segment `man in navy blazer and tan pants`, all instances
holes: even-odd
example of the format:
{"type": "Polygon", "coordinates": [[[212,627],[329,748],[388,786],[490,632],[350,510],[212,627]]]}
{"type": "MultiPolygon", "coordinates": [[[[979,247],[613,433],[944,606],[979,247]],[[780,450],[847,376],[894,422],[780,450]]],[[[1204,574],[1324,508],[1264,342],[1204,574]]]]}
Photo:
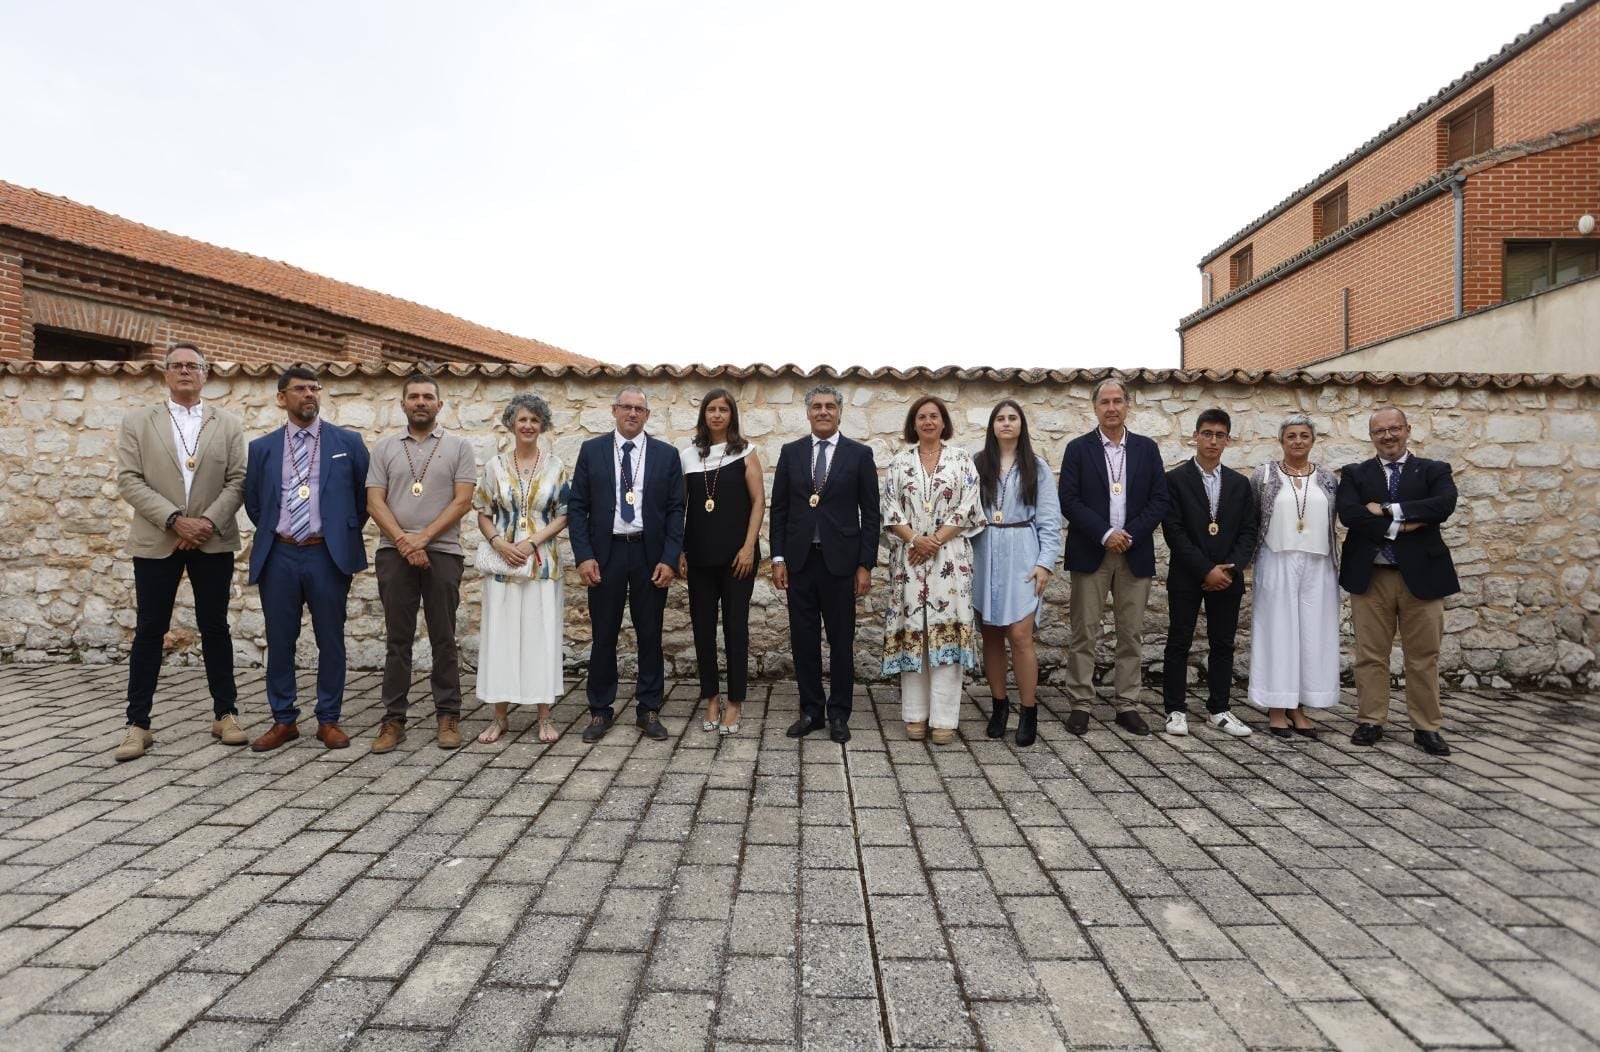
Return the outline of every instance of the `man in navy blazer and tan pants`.
{"type": "Polygon", "coordinates": [[[250,559],[249,581],[259,587],[267,639],[266,686],[275,726],[251,744],[254,751],[268,751],[298,737],[296,697],[296,645],[301,629],[302,609],[309,607],[319,655],[316,682],[317,737],[330,749],[348,747],[349,737],[339,728],[346,672],[345,624],[347,599],[353,575],[368,565],[362,530],[367,520],[366,486],[370,456],[358,435],[319,418],[321,386],[310,369],[298,365],[285,370],[278,380],[277,404],[287,413],[286,426],[249,443],[245,484],[245,509],[256,528],[250,559]]]}
{"type": "Polygon", "coordinates": [[[1090,709],[1095,699],[1093,680],[1096,645],[1108,593],[1112,603],[1117,638],[1114,671],[1116,723],[1132,734],[1149,735],[1149,727],[1136,709],[1142,681],[1141,653],[1143,618],[1156,568],[1153,536],[1168,510],[1168,490],[1159,448],[1150,438],[1130,433],[1125,426],[1128,409],[1126,386],[1118,379],[1105,379],[1095,387],[1092,397],[1098,428],[1068,443],[1059,477],[1060,504],[1068,526],[1063,562],[1071,575],[1070,619],[1067,689],[1072,709],[1067,722],[1068,731],[1081,736],[1088,730],[1090,709]]]}
{"type": "Polygon", "coordinates": [[[643,433],[650,409],[644,389],[631,385],[620,389],[612,407],[616,430],[583,443],[572,474],[568,505],[569,536],[579,575],[588,590],[592,639],[587,695],[592,720],[581,736],[586,743],[598,742],[612,726],[618,685],[617,648],[625,605],[631,613],[638,651],[638,672],[634,695],[637,726],[652,741],[669,737],[658,717],[664,695],[663,620],[667,594],[682,552],[685,517],[685,494],[680,455],[673,446],[643,433]]]}

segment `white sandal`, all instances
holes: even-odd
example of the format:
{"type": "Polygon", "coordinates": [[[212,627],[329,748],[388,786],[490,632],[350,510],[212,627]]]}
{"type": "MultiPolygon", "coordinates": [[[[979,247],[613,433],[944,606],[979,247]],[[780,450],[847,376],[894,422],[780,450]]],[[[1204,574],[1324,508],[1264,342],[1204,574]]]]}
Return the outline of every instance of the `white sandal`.
{"type": "Polygon", "coordinates": [[[714,695],[709,698],[704,699],[707,703],[707,716],[702,723],[702,731],[708,733],[715,731],[719,731],[721,727],[720,719],[721,711],[720,695],[714,695]],[[714,700],[718,702],[719,715],[717,719],[710,718],[710,703],[714,700]]]}
{"type": "MultiPolygon", "coordinates": [[[[732,735],[738,732],[740,728],[740,723],[736,719],[733,723],[723,724],[718,728],[719,735],[724,736],[732,735]]],[[[726,716],[726,704],[722,715],[726,716]]],[[[742,717],[742,703],[736,703],[740,705],[742,717]]]]}

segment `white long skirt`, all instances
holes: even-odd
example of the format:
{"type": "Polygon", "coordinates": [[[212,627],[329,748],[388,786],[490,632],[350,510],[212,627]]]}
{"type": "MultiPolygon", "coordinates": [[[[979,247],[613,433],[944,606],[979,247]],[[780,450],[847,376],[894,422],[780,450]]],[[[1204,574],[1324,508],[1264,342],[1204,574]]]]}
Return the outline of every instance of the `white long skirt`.
{"type": "Polygon", "coordinates": [[[1329,708],[1339,701],[1339,593],[1333,561],[1329,556],[1296,551],[1275,552],[1263,545],[1255,562],[1248,702],[1258,709],[1329,708]]]}
{"type": "Polygon", "coordinates": [[[484,578],[476,695],[482,702],[520,705],[552,704],[565,692],[562,659],[562,634],[564,621],[562,580],[503,582],[484,578]]]}

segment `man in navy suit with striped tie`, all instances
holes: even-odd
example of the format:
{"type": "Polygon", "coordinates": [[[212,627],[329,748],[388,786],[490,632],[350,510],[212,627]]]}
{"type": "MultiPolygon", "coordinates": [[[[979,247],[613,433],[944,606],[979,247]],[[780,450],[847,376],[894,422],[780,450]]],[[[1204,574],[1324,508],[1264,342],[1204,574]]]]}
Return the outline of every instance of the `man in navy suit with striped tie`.
{"type": "Polygon", "coordinates": [[[256,527],[249,565],[249,581],[259,587],[267,640],[266,687],[275,725],[250,746],[256,751],[269,751],[299,736],[295,658],[304,607],[309,607],[318,650],[315,715],[319,725],[317,736],[328,749],[347,748],[350,739],[339,727],[346,671],[345,627],[347,598],[353,575],[368,565],[362,529],[368,519],[365,487],[370,455],[358,435],[319,418],[321,388],[314,371],[294,365],[279,376],[277,403],[288,415],[285,427],[253,440],[248,447],[244,501],[247,514],[256,527]]]}

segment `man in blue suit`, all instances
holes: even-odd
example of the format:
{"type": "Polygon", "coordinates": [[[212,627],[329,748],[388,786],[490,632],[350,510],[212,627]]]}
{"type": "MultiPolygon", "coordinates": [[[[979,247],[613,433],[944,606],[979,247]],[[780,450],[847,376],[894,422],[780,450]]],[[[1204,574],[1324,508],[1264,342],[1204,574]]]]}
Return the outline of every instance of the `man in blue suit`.
{"type": "Polygon", "coordinates": [[[598,742],[612,726],[618,684],[617,647],[625,604],[630,611],[638,650],[638,671],[635,689],[636,723],[648,738],[664,741],[669,735],[658,717],[664,694],[663,618],[667,595],[682,548],[685,521],[684,484],[680,457],[674,446],[642,433],[650,411],[644,389],[630,385],[621,389],[611,409],[617,426],[612,433],[586,441],[581,447],[571,480],[568,508],[569,535],[580,578],[588,588],[592,639],[587,695],[592,720],[581,736],[586,743],[598,742]]]}
{"type": "Polygon", "coordinates": [[[1132,734],[1146,736],[1150,729],[1137,709],[1142,679],[1141,656],[1143,618],[1156,566],[1153,536],[1165,516],[1169,504],[1166,478],[1159,448],[1153,440],[1127,431],[1128,398],[1124,382],[1110,377],[1096,386],[1091,397],[1099,427],[1067,444],[1059,479],[1060,506],[1068,525],[1063,562],[1071,575],[1070,632],[1066,686],[1072,708],[1066,727],[1075,735],[1085,735],[1095,694],[1093,679],[1096,646],[1108,594],[1112,603],[1117,638],[1114,665],[1116,723],[1132,734]]]}
{"type": "Polygon", "coordinates": [[[783,446],[775,469],[771,506],[770,539],[774,587],[787,593],[791,643],[802,713],[786,734],[797,739],[827,726],[831,740],[843,744],[850,739],[848,724],[853,705],[856,602],[868,592],[880,542],[881,517],[878,478],[871,449],[838,433],[843,398],[832,386],[816,386],[804,396],[811,434],[783,446]],[[831,656],[829,693],[823,696],[821,638],[825,627],[831,656]]]}
{"type": "Polygon", "coordinates": [[[317,737],[328,749],[347,748],[350,738],[339,728],[346,672],[345,626],[347,598],[353,575],[368,565],[362,530],[368,518],[365,486],[369,462],[368,452],[358,435],[319,418],[321,387],[311,369],[298,365],[284,370],[277,383],[277,403],[288,415],[285,427],[253,440],[248,447],[244,499],[246,513],[256,528],[249,564],[249,582],[259,587],[267,638],[266,686],[275,725],[250,746],[256,751],[269,751],[297,737],[296,646],[301,628],[303,608],[309,607],[318,650],[315,715],[319,725],[317,737]]]}

